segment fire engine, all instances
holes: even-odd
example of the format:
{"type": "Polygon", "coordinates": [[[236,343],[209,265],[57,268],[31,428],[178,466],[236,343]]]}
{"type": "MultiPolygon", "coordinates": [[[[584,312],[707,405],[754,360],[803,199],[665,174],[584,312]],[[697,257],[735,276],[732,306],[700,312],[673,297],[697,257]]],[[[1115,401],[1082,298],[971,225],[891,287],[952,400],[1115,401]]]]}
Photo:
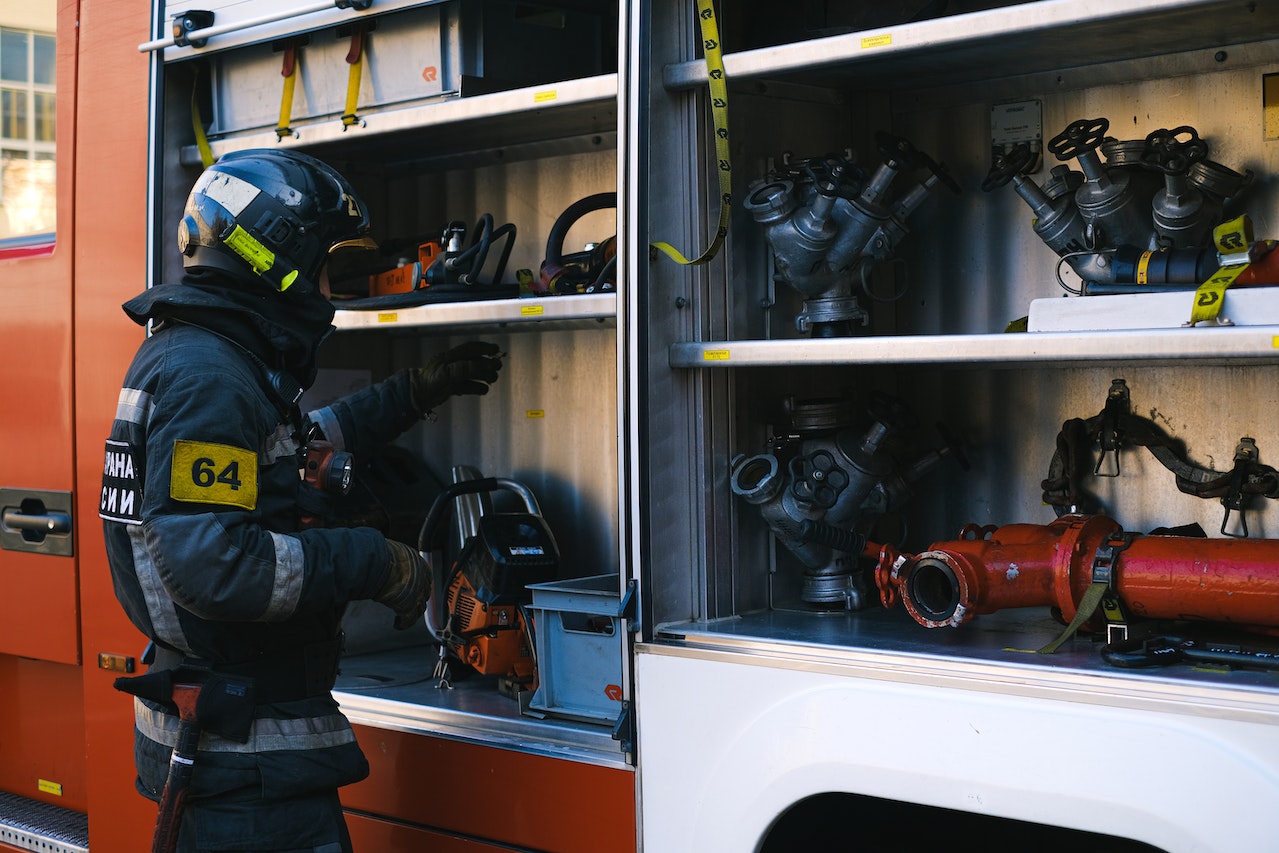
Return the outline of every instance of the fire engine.
{"type": "Polygon", "coordinates": [[[319,404],[474,336],[498,342],[510,361],[488,397],[455,401],[374,459],[309,458],[305,474],[344,492],[345,523],[377,524],[432,556],[436,591],[419,626],[395,633],[372,607],[351,606],[336,695],[372,765],[369,778],[341,791],[356,850],[784,851],[808,848],[921,849],[968,838],[987,847],[1229,853],[1279,846],[1279,469],[1279,300],[1279,5],[1269,0],[922,0],[896,4],[566,0],[32,0],[0,9],[0,317],[8,348],[0,500],[0,850],[145,850],[157,810],[134,790],[131,701],[113,682],[145,669],[144,644],[115,601],[100,532],[103,448],[123,374],[143,335],[119,304],[181,274],[175,234],[186,194],[205,165],[234,150],[289,147],[334,164],[370,203],[381,255],[335,282],[336,325],[305,403],[319,404]]]}

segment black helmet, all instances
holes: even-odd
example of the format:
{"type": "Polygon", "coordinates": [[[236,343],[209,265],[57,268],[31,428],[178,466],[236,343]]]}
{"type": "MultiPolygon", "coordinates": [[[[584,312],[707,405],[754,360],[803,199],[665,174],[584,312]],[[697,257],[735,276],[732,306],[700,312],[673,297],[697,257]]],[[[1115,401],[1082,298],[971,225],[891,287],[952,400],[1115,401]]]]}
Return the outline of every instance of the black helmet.
{"type": "Polygon", "coordinates": [[[187,269],[217,269],[241,279],[251,276],[264,282],[275,292],[311,293],[330,249],[377,248],[366,235],[369,226],[366,206],[345,178],[326,164],[308,155],[286,150],[254,149],[228,153],[204,171],[191,191],[178,230],[178,243],[187,269]]]}

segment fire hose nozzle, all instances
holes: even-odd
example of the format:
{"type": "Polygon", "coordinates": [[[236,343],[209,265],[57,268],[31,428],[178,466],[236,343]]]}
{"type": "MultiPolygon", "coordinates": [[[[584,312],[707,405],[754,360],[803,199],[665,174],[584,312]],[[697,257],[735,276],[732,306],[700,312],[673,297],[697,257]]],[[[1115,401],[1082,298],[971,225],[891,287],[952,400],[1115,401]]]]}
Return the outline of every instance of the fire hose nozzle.
{"type": "Polygon", "coordinates": [[[1117,522],[1104,516],[1067,515],[1048,525],[1015,524],[981,531],[981,536],[934,544],[917,556],[897,555],[889,549],[882,550],[876,576],[885,605],[899,595],[911,616],[924,627],[959,626],[976,615],[1010,607],[1056,606],[1066,621],[1072,621],[1090,587],[1103,582],[1120,598],[1133,616],[1147,619],[1194,620],[1229,624],[1241,629],[1269,633],[1279,626],[1279,540],[1243,539],[1210,539],[1180,536],[1124,534],[1117,522]]]}

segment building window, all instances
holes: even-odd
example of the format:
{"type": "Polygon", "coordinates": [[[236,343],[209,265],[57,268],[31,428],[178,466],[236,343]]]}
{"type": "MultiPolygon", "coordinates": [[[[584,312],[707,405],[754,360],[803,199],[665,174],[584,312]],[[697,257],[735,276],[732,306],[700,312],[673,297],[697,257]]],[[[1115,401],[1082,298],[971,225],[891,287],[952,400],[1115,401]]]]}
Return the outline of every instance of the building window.
{"type": "Polygon", "coordinates": [[[0,12],[0,247],[16,238],[29,238],[35,235],[53,235],[56,219],[56,61],[54,29],[56,18],[56,0],[33,0],[18,8],[16,4],[0,12]]]}

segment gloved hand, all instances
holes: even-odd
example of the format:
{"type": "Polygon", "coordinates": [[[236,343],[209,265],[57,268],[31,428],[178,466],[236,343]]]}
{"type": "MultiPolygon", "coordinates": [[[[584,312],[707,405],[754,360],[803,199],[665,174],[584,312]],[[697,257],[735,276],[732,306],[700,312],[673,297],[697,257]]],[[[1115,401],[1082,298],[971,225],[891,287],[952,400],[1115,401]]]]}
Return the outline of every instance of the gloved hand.
{"type": "Polygon", "coordinates": [[[431,357],[423,367],[409,368],[412,405],[423,415],[457,394],[483,395],[487,393],[490,385],[497,380],[502,365],[499,346],[481,341],[471,341],[431,357]]]}
{"type": "Polygon", "coordinates": [[[380,591],[374,596],[374,600],[385,605],[395,612],[394,628],[404,630],[415,624],[423,615],[432,590],[431,572],[427,563],[416,549],[404,543],[388,539],[390,569],[387,579],[380,591]]]}

